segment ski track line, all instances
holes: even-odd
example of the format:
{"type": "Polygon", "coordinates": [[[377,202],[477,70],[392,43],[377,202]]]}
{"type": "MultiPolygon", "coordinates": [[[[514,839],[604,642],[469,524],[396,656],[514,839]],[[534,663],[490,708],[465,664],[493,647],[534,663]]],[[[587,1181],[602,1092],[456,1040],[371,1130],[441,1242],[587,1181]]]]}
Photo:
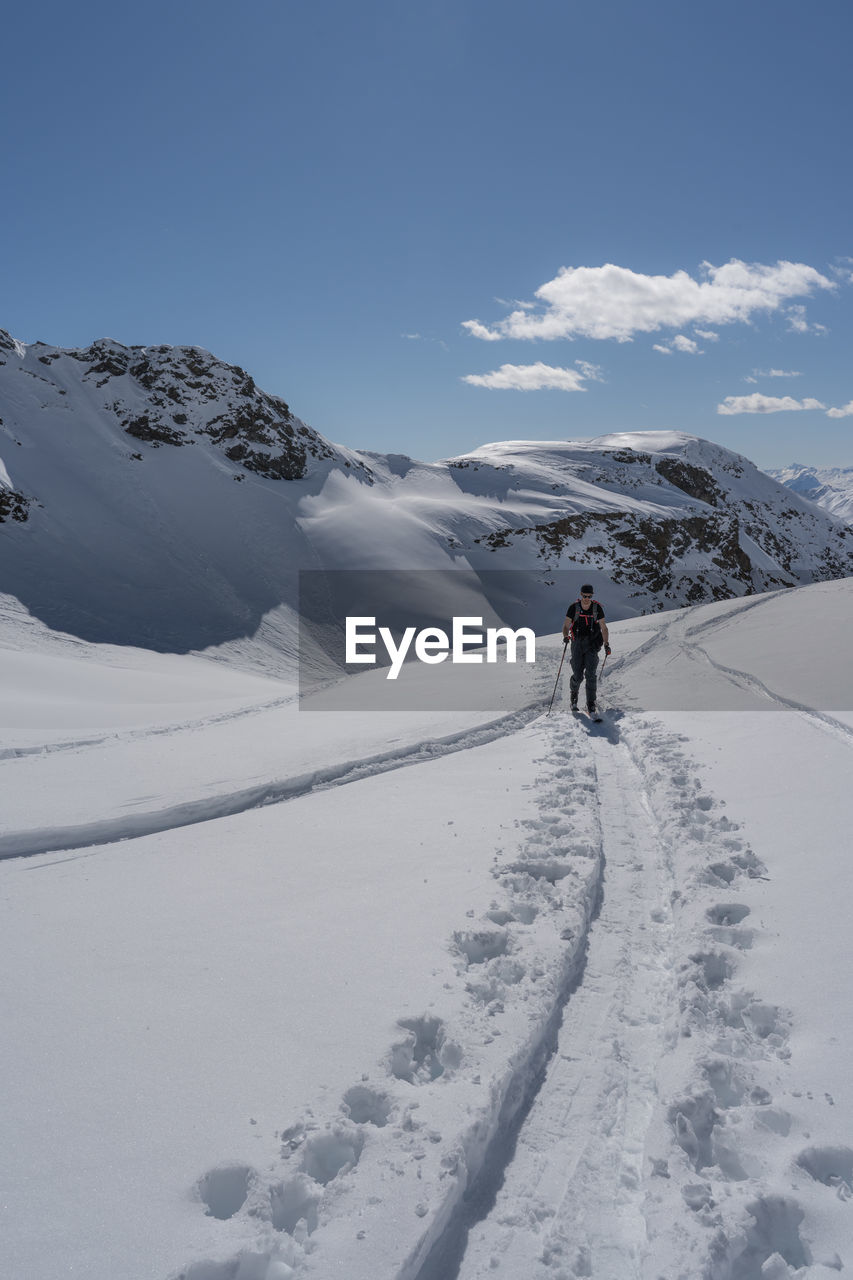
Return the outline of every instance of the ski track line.
{"type": "Polygon", "coordinates": [[[655,1069],[659,1057],[672,1042],[662,1015],[675,1001],[670,951],[673,872],[638,771],[627,748],[592,737],[605,865],[601,912],[591,928],[584,977],[566,1005],[556,1053],[519,1137],[517,1150],[492,1213],[474,1229],[458,1279],[552,1280],[555,1275],[589,1275],[621,1280],[638,1277],[646,1233],[643,1203],[645,1137],[656,1102],[655,1069]]]}
{"type": "Polygon", "coordinates": [[[773,691],[758,678],[750,673],[726,666],[714,658],[700,645],[694,645],[687,653],[698,653],[712,668],[724,676],[737,687],[753,693],[757,693],[783,709],[793,711],[814,727],[828,733],[848,746],[853,746],[853,728],[827,713],[773,691]]]}
{"type": "Polygon", "coordinates": [[[380,1067],[345,1092],[337,1117],[308,1114],[281,1133],[281,1155],[265,1173],[240,1166],[219,1166],[201,1175],[195,1195],[214,1218],[240,1218],[249,1231],[240,1254],[219,1261],[199,1260],[181,1268],[172,1280],[269,1280],[297,1275],[319,1280],[349,1273],[357,1246],[357,1274],[383,1280],[446,1280],[457,1271],[467,1233],[468,1201],[481,1199],[512,1158],[513,1138],[541,1081],[545,1062],[553,1054],[561,1012],[583,969],[587,936],[600,894],[602,863],[593,767],[581,735],[570,720],[543,720],[538,748],[545,747],[534,810],[492,872],[498,897],[479,923],[468,920],[450,941],[464,993],[465,1030],[457,1043],[452,1026],[431,1015],[401,1020],[402,1039],[391,1047],[380,1067]],[[478,1047],[495,1041],[507,1005],[515,1010],[514,1044],[480,1083],[478,1047]],[[458,1092],[457,1121],[445,1139],[436,1131],[431,1102],[439,1076],[438,1096],[458,1092]],[[538,918],[551,928],[530,935],[525,927],[538,918]],[[384,1195],[374,1194],[379,1180],[384,1195]]]}
{"type": "Polygon", "coordinates": [[[69,740],[25,747],[12,747],[0,749],[0,762],[18,759],[36,755],[50,755],[100,746],[108,743],[133,742],[161,736],[194,731],[272,711],[291,704],[299,699],[298,692],[272,701],[237,708],[198,719],[112,732],[93,738],[69,740]]]}
{"type": "Polygon", "coordinates": [[[0,860],[107,845],[239,814],[250,810],[297,799],[315,792],[359,781],[367,777],[426,762],[450,754],[475,748],[518,731],[543,714],[541,700],[488,723],[438,738],[423,740],[404,748],[334,765],[292,778],[273,781],[219,796],[187,802],[128,818],[108,819],[71,827],[39,829],[0,836],[0,860]]]}
{"type": "MultiPolygon", "coordinates": [[[[749,597],[737,606],[728,611],[721,617],[714,617],[689,626],[689,611],[685,609],[676,611],[671,619],[658,629],[645,641],[623,657],[614,655],[611,661],[610,670],[614,677],[634,666],[665,641],[671,641],[679,629],[686,638],[723,625],[731,619],[761,606],[784,593],[784,589],[754,597],[749,597]]],[[[647,615],[652,618],[658,615],[647,615]]]]}

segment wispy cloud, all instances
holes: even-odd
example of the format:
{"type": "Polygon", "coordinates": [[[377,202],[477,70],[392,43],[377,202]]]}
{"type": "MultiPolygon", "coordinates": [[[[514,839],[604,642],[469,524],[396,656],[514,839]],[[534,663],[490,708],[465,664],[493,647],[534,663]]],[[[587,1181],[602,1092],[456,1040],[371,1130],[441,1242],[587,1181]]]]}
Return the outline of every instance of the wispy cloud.
{"type": "Polygon", "coordinates": [[[654,344],[653,349],[664,354],[670,354],[674,351],[690,354],[702,354],[697,342],[683,334],[678,334],[667,343],[663,344],[654,344]]]}
{"type": "Polygon", "coordinates": [[[578,359],[574,362],[586,380],[604,382],[603,370],[601,366],[591,363],[587,361],[578,359]]]}
{"type": "Polygon", "coordinates": [[[698,328],[694,330],[698,337],[706,341],[715,342],[719,341],[719,334],[712,330],[700,329],[698,328]]]}
{"type": "MultiPolygon", "coordinates": [[[[749,321],[753,316],[781,311],[791,299],[810,296],[818,289],[835,289],[837,284],[811,266],[783,261],[770,265],[733,260],[719,268],[706,263],[698,280],[682,270],[670,276],[650,276],[615,265],[562,268],[556,277],[536,290],[537,305],[520,304],[504,319],[489,327],[476,318],[462,323],[471,336],[494,342],[502,338],[555,340],[582,337],[630,341],[636,333],[651,333],[667,328],[682,329],[692,324],[725,324],[749,321]]],[[[788,308],[789,322],[810,327],[804,316],[804,307],[788,308]]]]}
{"type": "Polygon", "coordinates": [[[481,375],[465,375],[462,380],[474,386],[496,389],[526,391],[552,389],[566,391],[585,391],[584,380],[601,380],[599,368],[579,361],[581,368],[574,369],[549,366],[541,362],[530,365],[503,364],[500,369],[481,375]]]}
{"type": "Polygon", "coordinates": [[[787,308],[788,328],[791,332],[802,333],[824,333],[828,331],[825,325],[809,322],[806,318],[806,308],[802,305],[793,305],[787,308]]]}
{"type": "Polygon", "coordinates": [[[830,408],[827,412],[827,416],[835,419],[853,416],[853,399],[844,406],[839,408],[830,408]]]}
{"type": "MultiPolygon", "coordinates": [[[[717,405],[717,413],[724,415],[755,413],[765,414],[790,411],[817,410],[826,410],[826,405],[814,398],[806,398],[801,401],[789,396],[783,397],[772,397],[757,393],[744,396],[728,396],[722,403],[717,405]]],[[[838,411],[829,410],[830,415],[834,416],[838,411]]]]}
{"type": "Polygon", "coordinates": [[[799,377],[803,375],[800,371],[786,370],[772,368],[768,370],[753,369],[752,374],[744,377],[744,381],[748,383],[754,384],[761,378],[780,378],[799,377]]]}
{"type": "MultiPolygon", "coordinates": [[[[467,329],[472,336],[485,341],[500,341],[505,336],[502,332],[491,330],[477,320],[473,320],[463,322],[463,328],[467,329]]],[[[520,315],[524,313],[515,311],[514,315],[520,315]]]]}

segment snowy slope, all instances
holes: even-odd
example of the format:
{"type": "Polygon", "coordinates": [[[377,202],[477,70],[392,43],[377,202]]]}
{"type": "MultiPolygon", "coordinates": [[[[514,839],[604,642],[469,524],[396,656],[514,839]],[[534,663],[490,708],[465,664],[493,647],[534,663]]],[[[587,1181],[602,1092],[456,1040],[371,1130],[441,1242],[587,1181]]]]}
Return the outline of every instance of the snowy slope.
{"type": "MultiPolygon", "coordinates": [[[[220,655],[265,674],[293,673],[297,643],[298,569],[472,570],[480,584],[478,612],[548,633],[558,626],[566,604],[590,573],[615,617],[853,573],[853,532],[760,473],[749,461],[717,446],[673,431],[605,436],[595,441],[496,444],[439,464],[351,451],[331,444],[293,415],[285,403],[258,390],[248,373],[193,347],[127,347],[107,339],[79,351],[21,344],[0,331],[0,591],[16,597],[47,626],[94,641],[173,652],[220,647],[220,655]]],[[[388,598],[398,596],[399,578],[389,579],[388,598]]]]}
{"type": "Polygon", "coordinates": [[[834,516],[853,524],[853,468],[825,467],[811,467],[793,462],[789,467],[776,470],[768,470],[767,474],[796,493],[815,503],[834,516]]]}
{"type": "Polygon", "coordinates": [[[15,711],[0,754],[0,788],[20,811],[3,833],[0,1043],[0,1273],[42,1280],[78,1273],[90,1280],[273,1280],[344,1275],[351,1280],[547,1280],[588,1275],[602,1280],[753,1280],[836,1275],[853,1264],[853,1096],[849,1081],[853,1004],[846,969],[853,683],[848,663],[802,668],[802,619],[819,617],[824,650],[845,653],[853,590],[846,580],[617,622],[602,691],[611,706],[603,725],[542,713],[560,646],[543,646],[529,686],[539,705],[498,717],[442,713],[311,716],[281,682],[243,675],[205,659],[103,648],[51,633],[8,600],[0,617],[0,691],[15,711]],[[134,815],[200,797],[202,806],[140,836],[134,815]],[[75,849],[75,824],[99,809],[108,825],[75,849]],[[215,804],[252,782],[258,790],[238,811],[215,804]],[[27,857],[22,824],[55,842],[27,857]],[[348,767],[304,775],[312,751],[348,767]],[[258,745],[247,761],[247,723],[258,745]]]}

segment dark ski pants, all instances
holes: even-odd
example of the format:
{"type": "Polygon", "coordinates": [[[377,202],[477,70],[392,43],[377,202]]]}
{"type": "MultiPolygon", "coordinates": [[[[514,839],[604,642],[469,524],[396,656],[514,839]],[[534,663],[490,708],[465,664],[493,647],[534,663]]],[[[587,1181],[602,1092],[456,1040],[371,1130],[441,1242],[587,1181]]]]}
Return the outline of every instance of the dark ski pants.
{"type": "Polygon", "coordinates": [[[570,681],[570,690],[573,698],[577,697],[581,682],[585,679],[587,705],[592,706],[596,703],[597,683],[597,670],[599,662],[599,653],[595,648],[578,640],[573,640],[571,646],[571,655],[570,659],[572,673],[570,681]]]}

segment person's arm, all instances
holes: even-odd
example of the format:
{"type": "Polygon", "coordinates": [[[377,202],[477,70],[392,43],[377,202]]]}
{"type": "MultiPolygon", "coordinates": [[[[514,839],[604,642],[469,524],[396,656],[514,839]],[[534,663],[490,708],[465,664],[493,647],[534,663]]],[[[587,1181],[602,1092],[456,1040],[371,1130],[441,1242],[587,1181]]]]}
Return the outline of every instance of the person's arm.
{"type": "Polygon", "coordinates": [[[608,656],[611,652],[609,641],[609,634],[606,622],[605,622],[603,618],[599,621],[604,644],[605,652],[608,656]]]}
{"type": "Polygon", "coordinates": [[[564,641],[568,641],[570,638],[570,634],[573,621],[572,615],[567,611],[563,626],[563,635],[564,641]]]}

